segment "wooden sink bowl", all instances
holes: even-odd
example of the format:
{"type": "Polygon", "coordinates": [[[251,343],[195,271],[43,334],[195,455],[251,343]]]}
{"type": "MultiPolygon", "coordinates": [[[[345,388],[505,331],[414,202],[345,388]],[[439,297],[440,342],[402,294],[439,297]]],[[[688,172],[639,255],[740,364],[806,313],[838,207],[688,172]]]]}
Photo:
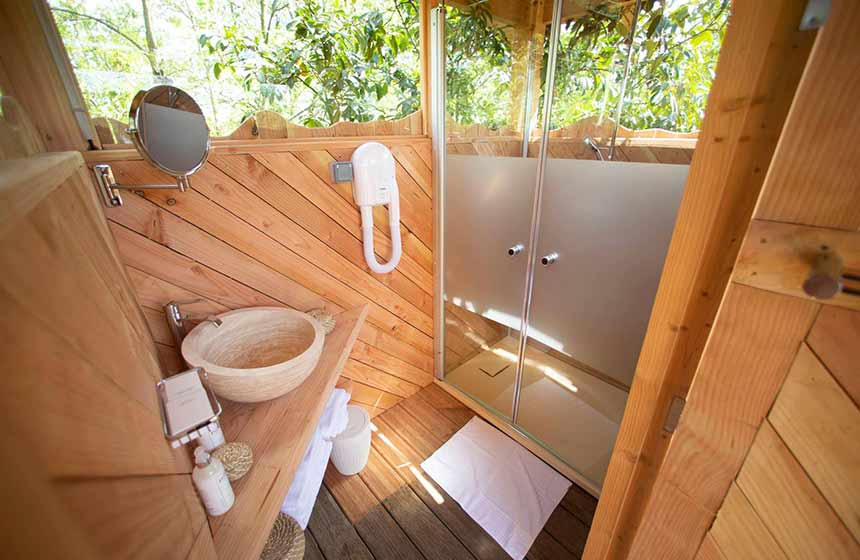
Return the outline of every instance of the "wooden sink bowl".
{"type": "Polygon", "coordinates": [[[291,309],[275,307],[256,307],[229,311],[216,316],[223,322],[220,326],[207,322],[199,324],[187,335],[182,344],[181,353],[190,367],[202,367],[207,373],[211,387],[218,396],[234,401],[251,403],[270,400],[281,396],[298,387],[310,374],[316,366],[322,352],[325,334],[320,323],[308,315],[291,309]]]}

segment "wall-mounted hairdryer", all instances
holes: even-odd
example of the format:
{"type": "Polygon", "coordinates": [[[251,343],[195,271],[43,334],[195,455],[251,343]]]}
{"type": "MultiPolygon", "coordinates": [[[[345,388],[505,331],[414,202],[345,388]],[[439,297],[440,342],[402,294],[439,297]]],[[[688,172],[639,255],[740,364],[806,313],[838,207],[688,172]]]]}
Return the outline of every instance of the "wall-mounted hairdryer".
{"type": "Polygon", "coordinates": [[[361,215],[364,257],[371,270],[376,273],[387,273],[393,270],[399,262],[402,250],[401,246],[399,204],[399,193],[395,175],[395,160],[388,148],[379,142],[369,142],[361,145],[354,152],[351,159],[353,170],[353,191],[355,202],[360,208],[361,215]],[[374,252],[373,229],[373,206],[388,205],[392,250],[390,260],[384,264],[378,263],[374,252]]]}

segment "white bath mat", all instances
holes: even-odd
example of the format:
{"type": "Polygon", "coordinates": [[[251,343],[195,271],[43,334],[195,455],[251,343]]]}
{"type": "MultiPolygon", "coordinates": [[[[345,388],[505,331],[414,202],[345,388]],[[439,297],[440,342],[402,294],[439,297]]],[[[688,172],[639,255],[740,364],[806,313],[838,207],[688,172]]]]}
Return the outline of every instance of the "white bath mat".
{"type": "Polygon", "coordinates": [[[521,560],[569,488],[571,483],[523,447],[478,417],[474,417],[428,459],[421,466],[475,521],[491,535],[514,560],[521,560]]]}

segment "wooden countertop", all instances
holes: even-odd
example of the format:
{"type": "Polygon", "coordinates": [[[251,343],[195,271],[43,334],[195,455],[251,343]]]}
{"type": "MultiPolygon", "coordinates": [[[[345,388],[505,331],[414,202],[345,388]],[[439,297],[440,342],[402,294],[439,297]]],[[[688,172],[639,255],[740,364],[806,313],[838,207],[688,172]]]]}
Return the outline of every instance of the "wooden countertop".
{"type": "Polygon", "coordinates": [[[254,454],[254,464],[249,473],[233,485],[237,500],[232,509],[223,516],[208,518],[219,560],[258,558],[261,552],[315,428],[366,317],[368,306],[365,306],[336,314],[336,329],[326,337],[324,349],[317,367],[301,386],[281,398],[257,404],[244,404],[225,401],[221,422],[227,441],[241,441],[250,445],[254,454]]]}

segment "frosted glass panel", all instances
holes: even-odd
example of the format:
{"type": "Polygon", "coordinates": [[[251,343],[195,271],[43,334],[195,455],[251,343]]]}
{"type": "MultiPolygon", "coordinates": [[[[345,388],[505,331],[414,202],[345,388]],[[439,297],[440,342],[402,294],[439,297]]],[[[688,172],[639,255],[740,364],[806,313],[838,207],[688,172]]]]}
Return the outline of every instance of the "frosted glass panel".
{"type": "Polygon", "coordinates": [[[449,154],[446,165],[445,236],[445,298],[448,303],[459,306],[511,328],[519,330],[524,286],[532,201],[537,163],[535,159],[483,156],[462,156],[449,154]],[[523,245],[522,253],[512,256],[508,255],[509,248],[523,245]]]}
{"type": "Polygon", "coordinates": [[[536,265],[529,338],[625,385],[630,386],[646,330],[688,171],[688,166],[641,163],[608,162],[562,159],[547,159],[537,258],[557,251],[558,260],[548,266],[536,265]]]}

